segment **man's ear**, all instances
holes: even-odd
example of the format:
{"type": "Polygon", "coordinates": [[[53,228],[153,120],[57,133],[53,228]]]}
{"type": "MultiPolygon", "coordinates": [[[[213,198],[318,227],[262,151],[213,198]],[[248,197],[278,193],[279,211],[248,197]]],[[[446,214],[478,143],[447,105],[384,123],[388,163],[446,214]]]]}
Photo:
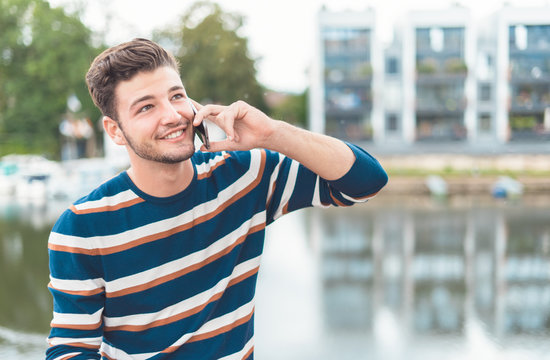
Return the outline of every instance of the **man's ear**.
{"type": "Polygon", "coordinates": [[[126,145],[126,140],[122,131],[117,121],[107,116],[103,116],[103,126],[106,133],[108,134],[115,144],[120,145],[126,145]]]}

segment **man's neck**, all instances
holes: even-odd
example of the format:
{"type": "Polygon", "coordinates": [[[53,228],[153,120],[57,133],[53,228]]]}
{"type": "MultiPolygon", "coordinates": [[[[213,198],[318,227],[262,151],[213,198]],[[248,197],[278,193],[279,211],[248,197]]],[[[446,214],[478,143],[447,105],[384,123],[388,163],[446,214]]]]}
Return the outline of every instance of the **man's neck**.
{"type": "Polygon", "coordinates": [[[193,179],[194,171],[191,160],[189,159],[177,164],[171,164],[151,163],[146,166],[138,166],[134,163],[127,172],[130,178],[139,189],[149,195],[157,197],[167,197],[175,195],[187,188],[193,179]]]}

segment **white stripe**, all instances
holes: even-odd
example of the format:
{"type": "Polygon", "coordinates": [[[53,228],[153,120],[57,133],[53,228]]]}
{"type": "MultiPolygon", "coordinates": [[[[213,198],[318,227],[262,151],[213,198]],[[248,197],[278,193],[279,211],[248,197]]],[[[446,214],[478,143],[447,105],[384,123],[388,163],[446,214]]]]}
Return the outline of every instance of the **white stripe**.
{"type": "Polygon", "coordinates": [[[237,321],[249,315],[254,311],[254,297],[251,301],[243,305],[232,312],[228,313],[217,318],[212,319],[201,326],[193,335],[199,335],[204,334],[218,330],[223,327],[233,324],[237,321]]]}
{"type": "Polygon", "coordinates": [[[76,209],[80,211],[85,210],[99,208],[109,206],[115,206],[122,203],[136,199],[139,196],[131,190],[127,190],[112,196],[107,196],[97,200],[91,201],[76,205],[74,205],[76,209]]]}
{"type": "Polygon", "coordinates": [[[320,197],[320,178],[321,177],[317,176],[313,195],[312,204],[315,207],[323,208],[327,208],[331,206],[329,205],[325,205],[321,202],[320,197]]]}
{"type": "Polygon", "coordinates": [[[244,223],[238,228],[229,234],[218,240],[206,248],[195,252],[188,255],[142,272],[119,278],[105,283],[106,293],[122,290],[147,283],[153,279],[155,279],[172,274],[186,268],[202,262],[212,256],[223,251],[234,244],[239,238],[247,234],[250,228],[265,223],[266,212],[264,211],[255,215],[244,223]]]}
{"type": "Polygon", "coordinates": [[[254,298],[248,303],[243,305],[232,312],[226,314],[220,317],[211,320],[202,325],[196,332],[192,333],[188,333],[184,335],[177,340],[172,346],[178,347],[182,345],[188,341],[193,336],[202,334],[217,330],[225,326],[232,324],[238,320],[243,318],[249,315],[253,312],[254,308],[254,298]]]}
{"type": "Polygon", "coordinates": [[[359,203],[366,202],[371,199],[375,197],[377,195],[375,194],[371,195],[364,198],[358,199],[360,198],[354,198],[347,195],[343,193],[340,194],[346,199],[353,202],[359,203]]]}
{"type": "Polygon", "coordinates": [[[96,312],[92,314],[64,313],[53,312],[53,319],[51,323],[61,325],[92,325],[100,323],[103,310],[103,307],[96,312]]]}
{"type": "Polygon", "coordinates": [[[270,178],[268,193],[266,200],[268,200],[271,198],[273,191],[273,185],[275,182],[279,174],[281,164],[284,159],[283,155],[279,153],[279,161],[274,170],[270,178]]]}
{"type": "Polygon", "coordinates": [[[214,167],[225,160],[225,157],[227,153],[224,151],[218,155],[211,159],[206,163],[197,164],[196,166],[197,176],[207,173],[214,167]]]}
{"type": "Polygon", "coordinates": [[[72,352],[74,353],[70,353],[64,354],[60,356],[53,359],[54,360],[60,360],[65,359],[69,356],[76,355],[80,355],[83,353],[79,352],[72,352]]]}
{"type": "Polygon", "coordinates": [[[59,279],[55,278],[50,275],[50,279],[52,287],[59,290],[64,291],[90,291],[105,287],[105,281],[101,278],[82,280],[69,280],[59,279]]]}
{"type": "Polygon", "coordinates": [[[104,317],[105,326],[112,327],[127,325],[131,325],[140,326],[149,324],[155,321],[165,319],[184,312],[206,303],[216,294],[226,289],[230,281],[260,266],[260,256],[236,265],[231,275],[221,280],[213,287],[171,306],[165,308],[159,312],[143,314],[131,315],[120,317],[104,317]]]}
{"type": "Polygon", "coordinates": [[[102,337],[84,338],[70,338],[58,337],[48,338],[48,343],[52,346],[68,344],[79,343],[83,343],[96,346],[100,346],[102,342],[103,338],[102,337]]]}
{"type": "MultiPolygon", "coordinates": [[[[254,341],[252,337],[244,346],[239,352],[231,354],[217,360],[242,360],[245,354],[246,354],[254,347],[254,341]]],[[[122,358],[124,357],[113,357],[110,353],[106,352],[107,355],[114,358],[122,360],[130,359],[135,360],[143,360],[148,359],[154,356],[159,354],[161,352],[151,353],[134,354],[130,357],[122,358]]],[[[180,346],[182,344],[176,345],[176,343],[171,346],[180,346]]],[[[127,353],[126,356],[130,356],[127,353]]],[[[118,350],[113,348],[111,348],[111,349],[118,350]]]]}
{"type": "Polygon", "coordinates": [[[134,355],[130,356],[129,354],[122,350],[114,347],[104,342],[100,346],[100,353],[105,353],[108,357],[112,359],[123,360],[144,360],[150,358],[159,353],[154,353],[134,355]]]}
{"type": "Polygon", "coordinates": [[[297,174],[299,166],[299,162],[292,160],[287,179],[280,203],[278,208],[274,215],[274,219],[276,219],[283,215],[283,209],[290,199],[296,183],[297,174]]]}
{"type": "Polygon", "coordinates": [[[238,352],[224,357],[217,360],[242,360],[245,354],[246,354],[253,348],[254,344],[253,338],[251,338],[245,345],[242,350],[238,352]]]}
{"type": "Polygon", "coordinates": [[[71,236],[52,232],[49,239],[50,244],[64,246],[86,249],[88,250],[108,248],[120,245],[148,236],[160,233],[188,223],[197,218],[216,211],[219,207],[224,205],[232,197],[245,189],[258,178],[261,162],[261,151],[251,151],[251,162],[249,170],[230,186],[219,192],[217,198],[207,202],[199,204],[194,208],[178,216],[149,224],[120,233],[106,236],[84,237],[71,236]]]}

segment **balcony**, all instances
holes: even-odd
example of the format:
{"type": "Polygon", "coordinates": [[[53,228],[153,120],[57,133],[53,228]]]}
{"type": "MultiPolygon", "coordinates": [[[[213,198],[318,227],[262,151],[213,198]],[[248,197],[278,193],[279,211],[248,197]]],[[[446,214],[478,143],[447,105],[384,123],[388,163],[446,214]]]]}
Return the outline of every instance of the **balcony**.
{"type": "Polygon", "coordinates": [[[542,94],[535,92],[522,91],[513,98],[511,104],[510,110],[512,113],[525,114],[529,114],[544,113],[545,109],[550,107],[550,91],[542,94]]]}
{"type": "Polygon", "coordinates": [[[467,75],[468,69],[463,59],[454,57],[440,59],[433,57],[427,57],[417,62],[416,69],[418,79],[429,77],[433,77],[441,79],[459,79],[463,80],[467,75]]]}

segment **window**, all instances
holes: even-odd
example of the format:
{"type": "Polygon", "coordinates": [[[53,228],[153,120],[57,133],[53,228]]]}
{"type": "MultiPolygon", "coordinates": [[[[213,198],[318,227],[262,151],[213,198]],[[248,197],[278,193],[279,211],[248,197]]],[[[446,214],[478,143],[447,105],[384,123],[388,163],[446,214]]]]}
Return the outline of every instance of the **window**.
{"type": "Polygon", "coordinates": [[[395,114],[387,114],[386,117],[386,130],[392,132],[394,132],[398,130],[399,128],[398,120],[398,116],[395,114]]]}
{"type": "Polygon", "coordinates": [[[387,58],[386,63],[386,73],[389,74],[398,74],[399,72],[399,63],[397,58],[392,56],[392,57],[387,58]]]}
{"type": "Polygon", "coordinates": [[[479,119],[478,128],[481,133],[487,133],[491,131],[492,127],[492,121],[491,114],[485,113],[481,114],[480,113],[479,119]]]}
{"type": "Polygon", "coordinates": [[[482,101],[490,101],[491,99],[491,85],[489,84],[482,84],[481,86],[480,84],[479,95],[479,99],[482,101]]]}

